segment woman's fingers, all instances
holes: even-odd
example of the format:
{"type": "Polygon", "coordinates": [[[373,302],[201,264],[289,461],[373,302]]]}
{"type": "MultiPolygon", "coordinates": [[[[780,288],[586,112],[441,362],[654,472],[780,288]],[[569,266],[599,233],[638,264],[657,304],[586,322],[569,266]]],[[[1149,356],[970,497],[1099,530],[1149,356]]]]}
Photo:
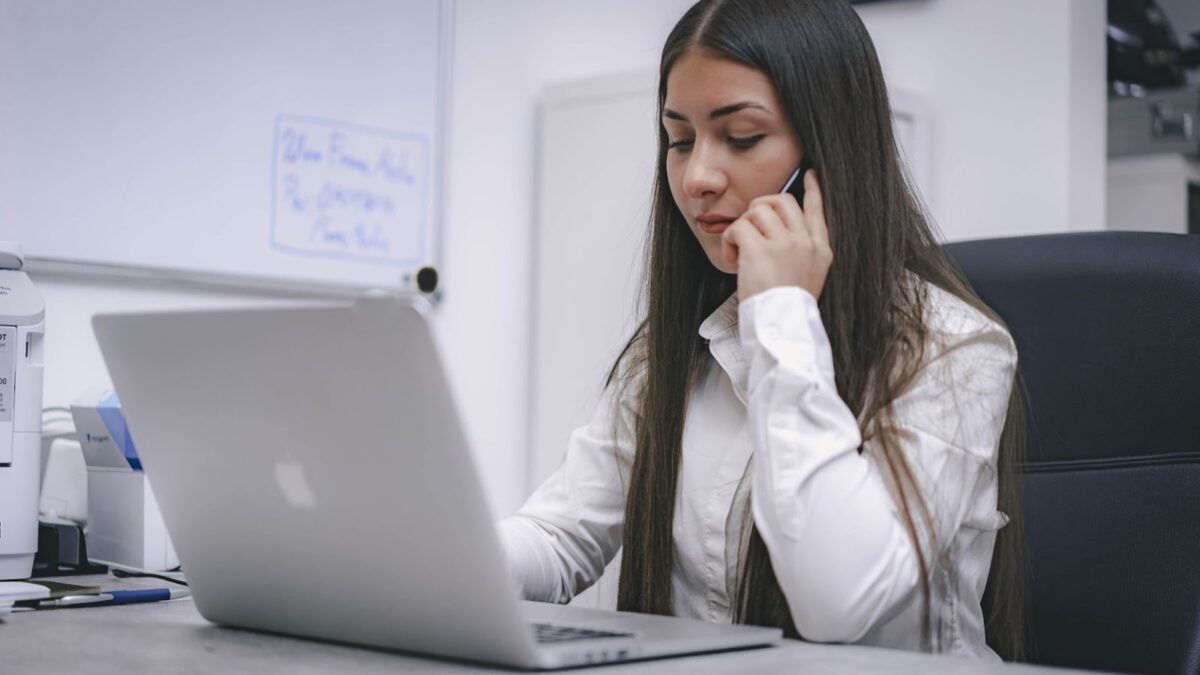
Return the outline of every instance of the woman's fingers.
{"type": "Polygon", "coordinates": [[[763,237],[770,239],[777,238],[787,235],[790,229],[785,216],[778,210],[777,203],[783,200],[771,196],[757,199],[751,202],[750,207],[742,215],[739,220],[747,221],[760,231],[763,237]]]}
{"type": "Polygon", "coordinates": [[[788,193],[783,193],[771,196],[770,203],[789,232],[793,233],[806,231],[807,227],[805,223],[806,214],[801,209],[794,196],[788,193]]]}
{"type": "Polygon", "coordinates": [[[760,229],[744,218],[738,218],[721,235],[721,253],[724,260],[731,266],[737,265],[743,250],[753,248],[761,244],[765,237],[760,229]]]}
{"type": "Polygon", "coordinates": [[[815,173],[810,171],[805,173],[805,196],[803,208],[791,194],[771,194],[756,198],[744,214],[732,223],[722,236],[722,253],[727,264],[738,272],[738,296],[744,299],[767,289],[783,286],[800,286],[819,298],[832,260],[822,197],[815,173]]]}

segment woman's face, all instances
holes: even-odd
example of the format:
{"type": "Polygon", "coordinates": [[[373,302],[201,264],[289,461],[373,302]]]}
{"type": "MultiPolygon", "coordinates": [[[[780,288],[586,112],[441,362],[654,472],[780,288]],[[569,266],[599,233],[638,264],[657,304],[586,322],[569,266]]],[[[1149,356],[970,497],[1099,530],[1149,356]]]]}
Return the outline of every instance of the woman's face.
{"type": "Polygon", "coordinates": [[[773,85],[761,71],[692,47],[676,60],[669,72],[662,121],[669,140],[666,162],[667,177],[674,201],[713,265],[723,272],[736,275],[737,267],[721,259],[721,232],[745,211],[753,198],[778,192],[800,163],[803,152],[779,102],[773,85]]]}

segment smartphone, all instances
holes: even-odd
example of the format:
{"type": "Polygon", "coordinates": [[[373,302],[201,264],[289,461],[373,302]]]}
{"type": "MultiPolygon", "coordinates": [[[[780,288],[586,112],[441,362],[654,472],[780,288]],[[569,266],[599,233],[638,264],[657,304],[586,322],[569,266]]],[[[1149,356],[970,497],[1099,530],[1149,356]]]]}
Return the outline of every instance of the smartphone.
{"type": "Polygon", "coordinates": [[[792,194],[798,203],[803,207],[804,193],[804,184],[803,175],[810,169],[814,167],[807,154],[802,160],[799,166],[784,185],[780,192],[782,193],[786,192],[792,194]]]}

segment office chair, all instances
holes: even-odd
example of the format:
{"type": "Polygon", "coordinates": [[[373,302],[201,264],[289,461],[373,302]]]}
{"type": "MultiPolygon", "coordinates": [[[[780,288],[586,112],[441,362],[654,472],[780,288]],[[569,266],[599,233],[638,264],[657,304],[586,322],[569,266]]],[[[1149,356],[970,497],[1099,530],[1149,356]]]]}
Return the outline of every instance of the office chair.
{"type": "Polygon", "coordinates": [[[1200,672],[1200,236],[1131,232],[1087,232],[960,242],[945,246],[984,301],[1003,318],[1015,338],[1028,397],[1028,455],[1023,470],[1032,660],[1039,663],[1131,672],[1200,672]]]}

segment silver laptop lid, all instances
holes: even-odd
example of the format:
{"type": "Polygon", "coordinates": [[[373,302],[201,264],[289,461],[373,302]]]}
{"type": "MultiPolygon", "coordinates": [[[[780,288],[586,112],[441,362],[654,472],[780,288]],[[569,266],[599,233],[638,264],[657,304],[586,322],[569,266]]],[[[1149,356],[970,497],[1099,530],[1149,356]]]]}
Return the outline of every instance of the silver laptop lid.
{"type": "Polygon", "coordinates": [[[534,663],[534,647],[518,606],[421,302],[376,297],[351,303],[268,309],[99,315],[92,324],[202,616],[216,622],[314,637],[508,663],[534,663]]]}

